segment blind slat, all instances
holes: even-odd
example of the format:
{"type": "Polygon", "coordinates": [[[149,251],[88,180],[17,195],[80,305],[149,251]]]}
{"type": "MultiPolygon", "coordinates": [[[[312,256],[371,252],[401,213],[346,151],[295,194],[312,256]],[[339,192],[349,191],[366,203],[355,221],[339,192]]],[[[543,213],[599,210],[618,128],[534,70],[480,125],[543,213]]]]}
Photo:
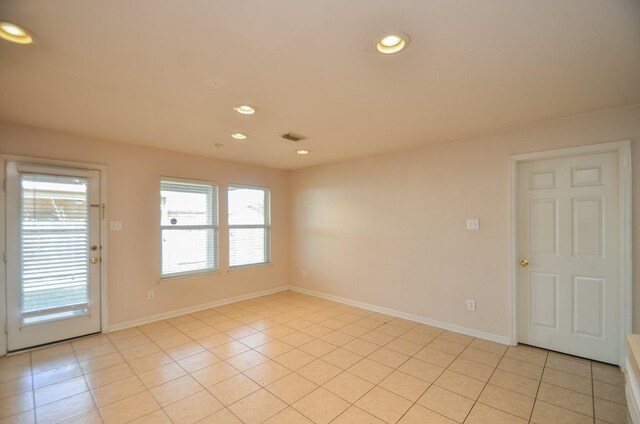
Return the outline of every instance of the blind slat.
{"type": "Polygon", "coordinates": [[[245,266],[270,262],[270,191],[266,188],[230,187],[228,193],[229,251],[229,267],[245,266]]]}
{"type": "Polygon", "coordinates": [[[21,177],[20,242],[20,268],[22,295],[22,312],[40,311],[88,302],[88,235],[89,217],[87,184],[87,178],[24,173],[21,177]]]}
{"type": "Polygon", "coordinates": [[[218,268],[217,190],[216,184],[206,184],[167,180],[161,180],[161,218],[160,223],[162,240],[161,273],[163,277],[168,277],[183,274],[214,270],[218,268]]]}

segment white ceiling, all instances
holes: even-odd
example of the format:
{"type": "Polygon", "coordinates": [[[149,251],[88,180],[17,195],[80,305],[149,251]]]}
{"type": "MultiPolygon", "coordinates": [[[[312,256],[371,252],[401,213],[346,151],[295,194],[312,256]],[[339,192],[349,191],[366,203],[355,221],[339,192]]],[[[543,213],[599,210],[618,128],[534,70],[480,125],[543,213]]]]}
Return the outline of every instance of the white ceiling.
{"type": "Polygon", "coordinates": [[[293,169],[419,145],[462,138],[513,126],[608,108],[640,103],[640,0],[274,0],[1,0],[0,19],[23,25],[35,34],[38,43],[27,47],[0,41],[0,119],[86,135],[286,169],[293,169]],[[413,43],[401,54],[386,56],[375,51],[376,38],[390,31],[402,31],[410,35],[413,43]],[[251,117],[237,115],[231,108],[241,102],[258,106],[259,113],[251,117]],[[297,144],[279,137],[290,130],[310,138],[297,144]],[[245,131],[250,137],[245,143],[231,140],[230,132],[245,131]],[[305,158],[294,153],[298,147],[313,151],[305,158]]]}

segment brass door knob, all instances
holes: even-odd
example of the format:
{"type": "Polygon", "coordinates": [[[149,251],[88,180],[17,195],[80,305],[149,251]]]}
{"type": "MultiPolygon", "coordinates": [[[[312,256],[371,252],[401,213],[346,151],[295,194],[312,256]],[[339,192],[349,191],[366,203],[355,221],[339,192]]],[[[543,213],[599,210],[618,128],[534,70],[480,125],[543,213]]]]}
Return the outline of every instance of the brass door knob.
{"type": "Polygon", "coordinates": [[[90,259],[90,263],[93,264],[97,264],[99,260],[98,257],[91,257],[90,259]]]}
{"type": "Polygon", "coordinates": [[[528,265],[529,264],[527,260],[526,259],[522,259],[520,262],[520,266],[524,268],[526,268],[528,265]]]}

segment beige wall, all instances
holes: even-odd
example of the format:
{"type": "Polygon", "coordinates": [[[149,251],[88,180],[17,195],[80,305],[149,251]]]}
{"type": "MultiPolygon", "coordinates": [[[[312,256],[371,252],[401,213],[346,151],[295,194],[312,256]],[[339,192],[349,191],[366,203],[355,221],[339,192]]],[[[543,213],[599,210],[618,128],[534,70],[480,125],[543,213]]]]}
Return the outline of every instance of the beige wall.
{"type": "MultiPolygon", "coordinates": [[[[510,337],[509,232],[509,155],[627,139],[633,140],[634,181],[640,181],[640,106],[536,124],[494,134],[296,171],[288,172],[65,134],[0,122],[0,153],[104,164],[108,169],[108,219],[123,221],[123,232],[108,232],[109,311],[111,324],[122,323],[165,312],[292,283],[301,287],[389,308],[501,336],[510,337]],[[225,187],[229,182],[267,186],[272,189],[272,265],[227,273],[226,216],[221,214],[221,272],[215,275],[159,285],[159,179],[161,175],[217,181],[221,188],[220,211],[226,210],[225,187]],[[465,218],[480,217],[481,231],[465,231],[465,218]],[[466,311],[465,302],[469,297],[478,300],[478,310],[474,313],[466,311]],[[156,289],[156,300],[146,301],[146,290],[156,289]]],[[[634,221],[640,223],[640,193],[637,183],[634,189],[634,221]]],[[[634,224],[635,263],[640,263],[640,227],[634,224]]],[[[633,283],[640,294],[640,279],[636,272],[633,283]]],[[[635,314],[635,329],[640,329],[640,314],[635,314]]]]}
{"type": "Polygon", "coordinates": [[[84,138],[57,132],[0,123],[0,153],[107,165],[108,185],[107,220],[122,220],[123,230],[119,232],[108,231],[108,289],[109,323],[113,325],[183,308],[289,284],[289,220],[288,173],[283,171],[113,142],[84,138]],[[214,181],[219,184],[220,236],[220,272],[202,277],[158,284],[160,267],[159,194],[160,175],[214,181]],[[226,207],[226,187],[230,182],[270,187],[272,202],[272,265],[262,266],[227,272],[226,207]],[[148,289],[156,289],[156,299],[148,301],[146,295],[148,289]]]}
{"type": "MultiPolygon", "coordinates": [[[[291,174],[292,228],[292,283],[304,288],[392,309],[505,337],[511,336],[510,241],[510,155],[574,146],[631,139],[635,182],[640,181],[640,106],[546,122],[494,134],[296,171],[291,174]],[[480,218],[480,231],[466,231],[465,224],[468,217],[480,218]],[[466,299],[477,299],[477,312],[466,311],[466,299]]],[[[640,263],[640,226],[635,224],[633,234],[635,263],[640,263]]],[[[640,192],[638,183],[634,189],[633,217],[636,223],[640,222],[640,192]]],[[[634,282],[636,293],[640,291],[640,279],[636,271],[634,282]]],[[[639,314],[635,314],[635,328],[640,329],[639,314]]]]}

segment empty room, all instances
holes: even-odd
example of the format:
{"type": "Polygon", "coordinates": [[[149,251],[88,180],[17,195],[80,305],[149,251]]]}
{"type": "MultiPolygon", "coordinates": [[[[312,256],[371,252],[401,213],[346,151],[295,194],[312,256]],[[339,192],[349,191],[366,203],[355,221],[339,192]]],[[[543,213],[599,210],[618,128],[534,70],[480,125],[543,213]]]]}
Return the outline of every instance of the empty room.
{"type": "Polygon", "coordinates": [[[0,424],[196,424],[640,424],[640,74],[640,1],[636,0],[233,0],[2,0],[0,8],[0,300],[0,424]]]}

